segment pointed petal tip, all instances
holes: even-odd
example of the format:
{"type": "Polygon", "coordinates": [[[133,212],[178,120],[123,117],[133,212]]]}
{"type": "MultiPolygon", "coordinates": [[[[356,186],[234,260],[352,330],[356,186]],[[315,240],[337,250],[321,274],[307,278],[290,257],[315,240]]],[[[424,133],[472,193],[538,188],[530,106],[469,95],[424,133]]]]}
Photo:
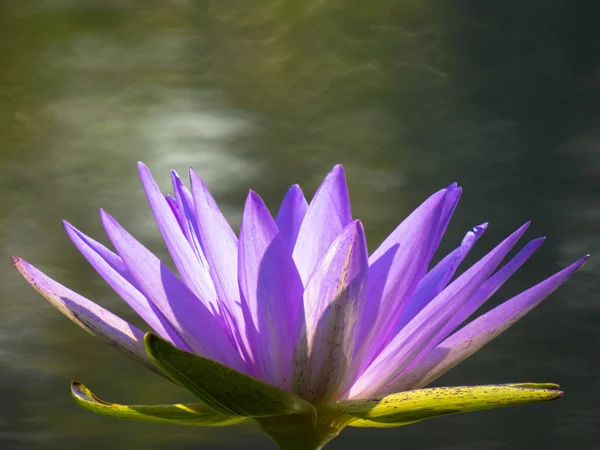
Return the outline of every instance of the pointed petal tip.
{"type": "Polygon", "coordinates": [[[362,223],[359,219],[355,219],[346,226],[340,233],[340,234],[344,234],[356,236],[364,236],[364,228],[362,223]]]}
{"type": "Polygon", "coordinates": [[[462,188],[457,183],[453,183],[440,191],[445,193],[445,201],[450,202],[450,204],[453,204],[452,209],[453,211],[456,206],[462,195],[462,188]]]}
{"type": "Polygon", "coordinates": [[[454,185],[450,185],[446,190],[448,193],[452,193],[460,198],[460,197],[462,193],[462,187],[459,186],[455,183],[452,184],[454,185]]]}
{"type": "MultiPolygon", "coordinates": [[[[365,234],[364,227],[361,221],[357,219],[355,219],[345,228],[346,232],[352,235],[354,240],[356,238],[365,239],[365,234]]],[[[342,233],[344,232],[343,230],[342,233]]]]}
{"type": "Polygon", "coordinates": [[[76,227],[66,220],[62,221],[65,231],[69,237],[73,236],[75,234],[79,234],[80,232],[76,227]]]}
{"type": "Polygon", "coordinates": [[[18,271],[25,279],[28,282],[36,289],[38,289],[38,285],[35,281],[33,275],[31,274],[31,270],[33,266],[23,259],[19,257],[15,256],[10,257],[11,262],[18,271]]]}
{"type": "Polygon", "coordinates": [[[586,254],[571,264],[560,271],[559,273],[568,272],[573,273],[581,268],[587,261],[589,259],[591,255],[590,254],[586,254]]]}
{"type": "Polygon", "coordinates": [[[250,189],[247,196],[246,200],[246,204],[244,209],[246,212],[246,208],[251,207],[251,208],[262,207],[265,205],[264,200],[254,191],[250,189]]]}
{"type": "Polygon", "coordinates": [[[474,244],[484,233],[487,230],[488,222],[481,224],[474,227],[466,233],[462,241],[461,246],[465,246],[467,253],[474,244]]]}
{"type": "Polygon", "coordinates": [[[206,185],[204,181],[192,167],[190,167],[189,170],[189,175],[190,181],[192,185],[197,184],[202,189],[207,189],[206,185]]]}
{"type": "Polygon", "coordinates": [[[100,208],[99,211],[101,220],[104,225],[105,221],[110,221],[108,222],[114,221],[114,218],[102,208],[100,208]]]}
{"type": "Polygon", "coordinates": [[[105,209],[100,208],[100,216],[101,222],[105,230],[109,236],[110,238],[110,234],[109,229],[116,228],[122,228],[120,225],[113,216],[104,210],[105,209]]]}
{"type": "Polygon", "coordinates": [[[176,192],[178,188],[184,185],[184,184],[181,178],[178,173],[175,169],[171,169],[170,172],[171,179],[174,191],[176,192]]]}
{"type": "Polygon", "coordinates": [[[486,223],[483,223],[474,227],[473,226],[472,232],[478,236],[482,235],[487,229],[488,227],[488,222],[484,222],[486,223]]]}
{"type": "Polygon", "coordinates": [[[578,268],[582,266],[591,256],[591,254],[586,254],[573,264],[573,265],[577,265],[578,268]]]}
{"type": "Polygon", "coordinates": [[[345,179],[345,172],[344,167],[340,164],[336,164],[332,169],[327,175],[325,178],[326,179],[331,177],[335,177],[336,178],[340,177],[345,179]]]}
{"type": "Polygon", "coordinates": [[[28,282],[33,283],[32,277],[30,275],[30,267],[33,267],[29,263],[20,257],[16,256],[10,256],[11,262],[20,273],[28,282]]]}
{"type": "Polygon", "coordinates": [[[534,239],[530,241],[519,251],[519,255],[524,254],[529,254],[530,257],[541,245],[542,245],[546,238],[544,237],[540,237],[534,239]]]}
{"type": "Polygon", "coordinates": [[[288,188],[287,195],[303,195],[303,192],[299,184],[298,185],[297,183],[292,185],[288,188]]]}
{"type": "Polygon", "coordinates": [[[18,265],[22,263],[23,261],[20,257],[14,256],[10,256],[11,263],[18,269],[18,265]]]}
{"type": "Polygon", "coordinates": [[[138,161],[137,164],[138,171],[141,175],[144,172],[149,172],[149,169],[147,165],[140,161],[138,161]]]}
{"type": "Polygon", "coordinates": [[[541,237],[534,239],[527,243],[524,249],[531,249],[535,251],[538,248],[543,244],[546,238],[547,237],[541,237]]]}
{"type": "Polygon", "coordinates": [[[67,221],[63,219],[63,226],[66,233],[71,240],[72,240],[77,237],[78,237],[79,233],[80,233],[79,230],[67,221]]]}
{"type": "Polygon", "coordinates": [[[516,238],[517,240],[520,239],[523,234],[524,234],[531,224],[531,220],[522,225],[510,235],[507,239],[516,238]]]}

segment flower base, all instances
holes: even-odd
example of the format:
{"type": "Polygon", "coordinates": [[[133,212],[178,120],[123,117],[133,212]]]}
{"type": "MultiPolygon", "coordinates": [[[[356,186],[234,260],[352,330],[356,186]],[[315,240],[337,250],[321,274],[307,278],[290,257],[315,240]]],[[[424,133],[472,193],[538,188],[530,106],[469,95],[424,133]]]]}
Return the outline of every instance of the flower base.
{"type": "Polygon", "coordinates": [[[280,450],[320,450],[330,441],[338,435],[353,418],[349,416],[328,413],[318,412],[317,423],[312,423],[310,419],[305,416],[283,416],[270,418],[258,419],[259,427],[265,433],[276,443],[280,450]]]}

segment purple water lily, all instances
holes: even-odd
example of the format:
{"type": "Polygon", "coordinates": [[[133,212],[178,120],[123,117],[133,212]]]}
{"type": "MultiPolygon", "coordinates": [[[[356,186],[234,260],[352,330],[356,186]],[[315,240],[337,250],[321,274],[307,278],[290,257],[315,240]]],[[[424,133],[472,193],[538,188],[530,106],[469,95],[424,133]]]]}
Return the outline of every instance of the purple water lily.
{"type": "MultiPolygon", "coordinates": [[[[430,264],[462,193],[456,183],[433,194],[398,226],[370,256],[362,223],[353,219],[343,168],[338,165],[329,173],[308,205],[299,186],[291,186],[274,219],[258,194],[250,192],[246,201],[239,237],[232,230],[202,180],[190,169],[191,192],[174,171],[172,175],[174,196],[163,196],[145,164],[138,164],[141,180],[159,229],[178,270],[176,275],[107,213],[101,210],[101,220],[116,253],[65,222],[66,232],[80,252],[116,292],[143,318],[151,330],[177,348],[203,357],[272,386],[308,402],[318,412],[336,410],[344,425],[365,426],[378,422],[389,425],[409,423],[409,417],[377,416],[373,402],[392,394],[422,388],[474,353],[537,305],[584,264],[586,256],[542,282],[461,327],[541,245],[543,238],[533,240],[498,270],[496,270],[529,226],[523,225],[455,279],[456,270],[488,226],[484,223],[467,232],[461,244],[430,269],[430,264]]],[[[59,310],[92,334],[155,371],[187,388],[186,380],[168,369],[144,344],[144,333],[91,301],[57,283],[20,258],[12,258],[20,273],[59,310]]],[[[560,396],[554,385],[522,384],[504,388],[535,392],[529,401],[544,400],[560,396]]],[[[212,409],[229,417],[244,416],[231,405],[224,406],[199,395],[212,409]]],[[[78,387],[76,398],[94,402],[92,394],[78,387]]],[[[268,417],[260,414],[246,413],[247,417],[268,417]]],[[[274,427],[264,422],[265,430],[274,427]]]]}

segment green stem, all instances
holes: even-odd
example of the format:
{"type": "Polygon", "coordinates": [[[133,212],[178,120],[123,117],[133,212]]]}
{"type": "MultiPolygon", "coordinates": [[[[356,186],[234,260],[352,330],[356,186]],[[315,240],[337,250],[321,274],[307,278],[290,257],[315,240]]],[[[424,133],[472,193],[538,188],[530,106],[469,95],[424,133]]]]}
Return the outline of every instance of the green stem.
{"type": "Polygon", "coordinates": [[[261,419],[257,420],[261,429],[277,444],[280,450],[321,450],[327,443],[338,435],[348,422],[347,418],[342,417],[338,414],[334,416],[323,415],[321,411],[317,423],[312,423],[304,418],[297,416],[286,416],[261,419]]]}
{"type": "Polygon", "coordinates": [[[338,434],[338,430],[326,430],[320,431],[308,428],[303,429],[291,430],[282,431],[282,430],[267,432],[271,439],[276,443],[280,450],[320,450],[332,439],[338,434]]]}

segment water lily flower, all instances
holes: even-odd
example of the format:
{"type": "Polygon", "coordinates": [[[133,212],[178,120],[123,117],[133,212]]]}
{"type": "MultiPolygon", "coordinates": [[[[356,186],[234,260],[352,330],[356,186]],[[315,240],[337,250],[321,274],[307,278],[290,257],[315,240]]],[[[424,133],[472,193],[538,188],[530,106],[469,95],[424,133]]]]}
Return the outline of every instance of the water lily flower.
{"type": "Polygon", "coordinates": [[[329,173],[308,205],[299,186],[290,187],[274,219],[259,195],[251,191],[246,200],[239,237],[232,230],[202,180],[190,169],[191,190],[172,172],[174,196],[164,196],[145,165],[139,164],[141,181],[158,226],[177,269],[177,275],[103,210],[100,218],[116,253],[65,221],[66,232],[82,255],[144,321],[152,331],[145,333],[91,301],[56,282],[19,257],[12,262],[29,283],[65,315],[93,335],[196,396],[197,403],[153,406],[129,406],[103,402],[79,381],[72,384],[72,395],[81,406],[101,414],[130,419],[207,426],[226,426],[253,419],[282,449],[318,450],[345,427],[387,427],[402,426],[436,416],[555,399],[563,395],[553,383],[529,383],[433,388],[425,387],[485,345],[530,311],[582,266],[587,256],[475,319],[463,325],[539,247],[543,238],[533,240],[499,269],[500,264],[528,227],[523,225],[456,278],[456,270],[488,226],[484,223],[467,232],[459,246],[430,268],[430,264],[462,193],[455,183],[433,194],[398,226],[370,256],[361,222],[353,219],[343,168],[338,165],[329,173]]]}

